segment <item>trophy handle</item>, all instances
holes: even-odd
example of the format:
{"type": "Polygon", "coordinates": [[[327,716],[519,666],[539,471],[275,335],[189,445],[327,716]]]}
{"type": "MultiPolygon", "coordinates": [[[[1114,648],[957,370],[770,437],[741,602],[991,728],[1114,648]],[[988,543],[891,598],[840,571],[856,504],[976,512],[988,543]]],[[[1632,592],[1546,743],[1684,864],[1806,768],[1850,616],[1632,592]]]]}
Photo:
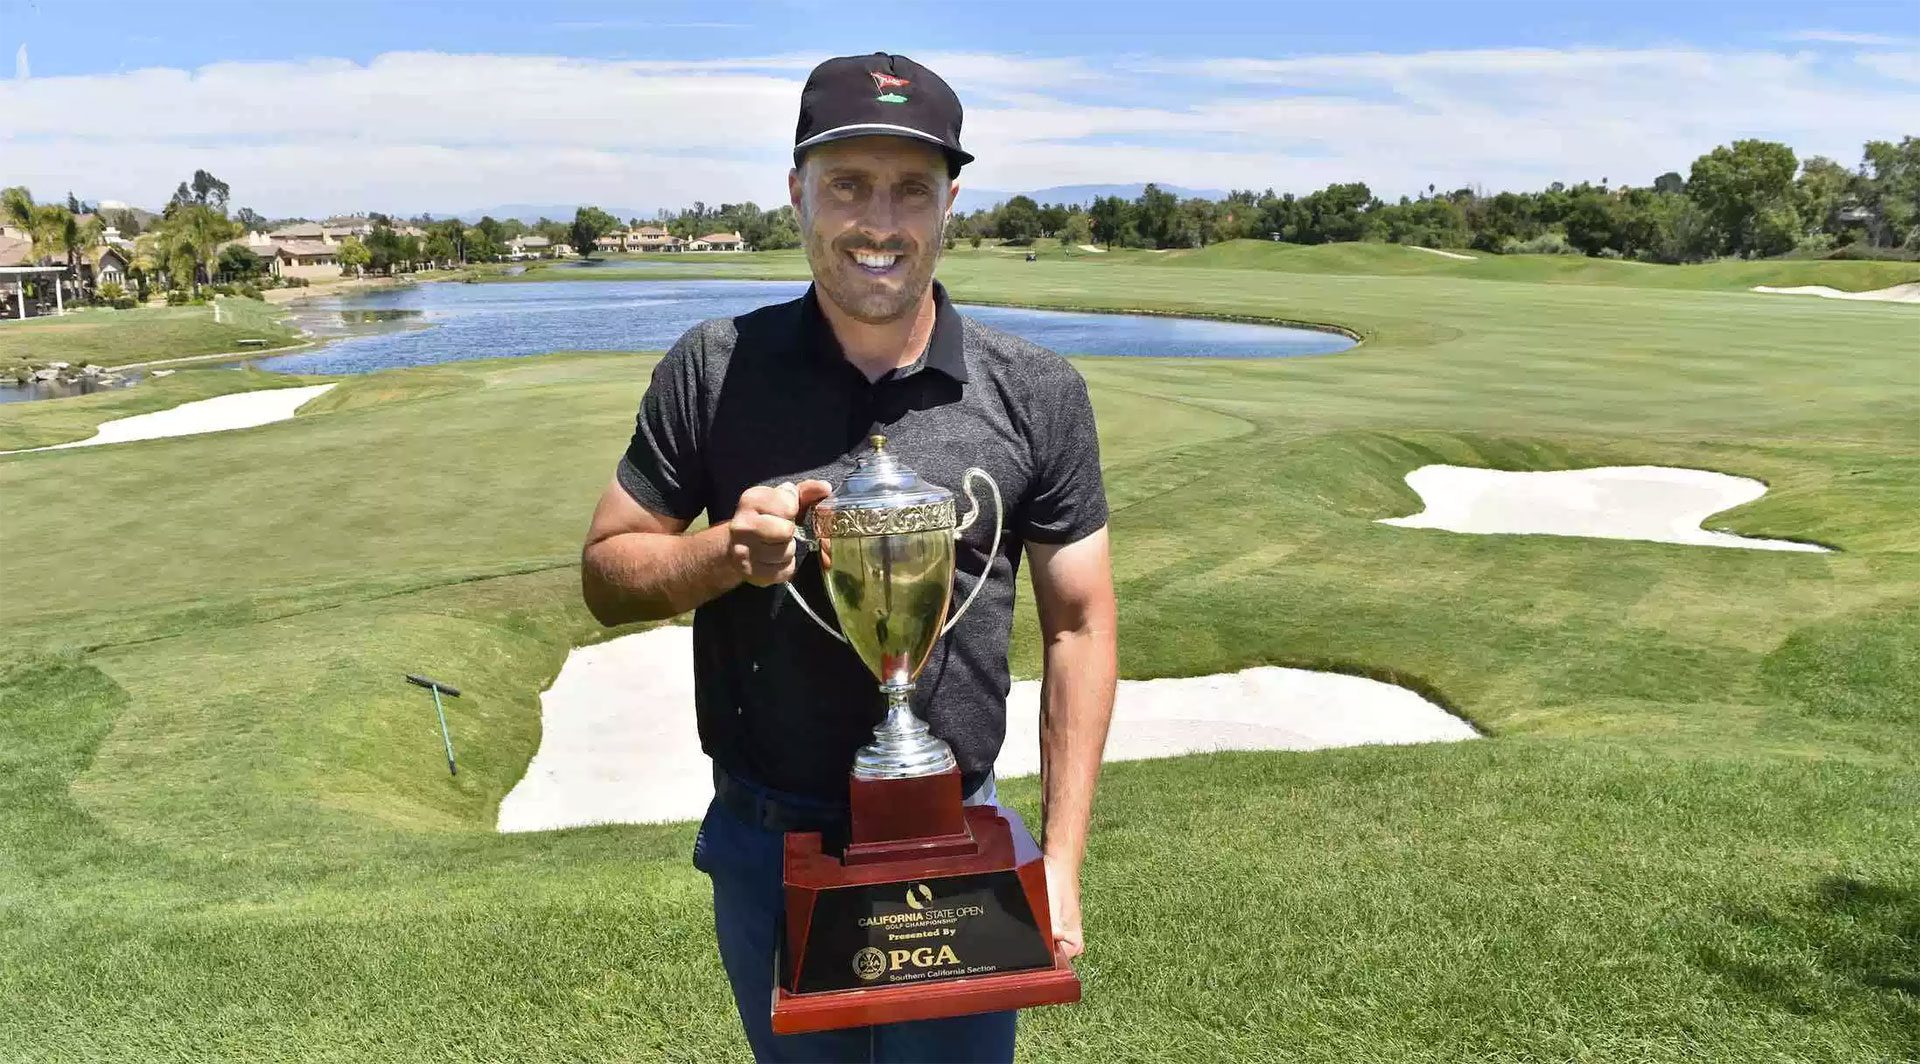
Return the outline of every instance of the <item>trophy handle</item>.
{"type": "Polygon", "coordinates": [[[956,539],[981,515],[982,507],[974,492],[973,481],[977,478],[984,482],[994,503],[996,512],[991,545],[988,553],[989,570],[982,573],[975,586],[961,606],[949,619],[939,634],[946,635],[964,614],[988,581],[992,559],[997,556],[1005,516],[1003,502],[996,483],[984,469],[972,467],[964,472],[962,486],[971,506],[970,510],[953,531],[956,539]]]}
{"type": "MultiPolygon", "coordinates": [[[[795,543],[795,562],[796,570],[807,552],[819,550],[817,539],[807,526],[807,514],[801,514],[796,522],[795,543]]],[[[792,599],[817,626],[844,644],[849,642],[843,633],[828,625],[819,617],[789,579],[783,585],[792,599]]]]}

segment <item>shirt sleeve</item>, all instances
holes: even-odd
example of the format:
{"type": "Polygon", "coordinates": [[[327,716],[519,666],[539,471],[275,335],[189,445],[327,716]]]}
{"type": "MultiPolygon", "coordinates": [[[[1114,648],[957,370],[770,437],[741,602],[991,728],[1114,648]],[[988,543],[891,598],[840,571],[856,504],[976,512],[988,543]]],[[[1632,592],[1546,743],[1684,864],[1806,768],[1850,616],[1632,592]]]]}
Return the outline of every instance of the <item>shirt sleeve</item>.
{"type": "Polygon", "coordinates": [[[1079,372],[1067,364],[1060,386],[1050,390],[1033,413],[1035,428],[1035,474],[1017,527],[1023,540],[1051,544],[1072,543],[1106,526],[1109,514],[1102,475],[1096,424],[1086,384],[1079,372]]]}
{"type": "Polygon", "coordinates": [[[616,479],[635,501],[654,513],[689,522],[704,510],[705,459],[700,447],[703,438],[698,365],[701,342],[698,326],[681,337],[654,368],[649,386],[642,397],[631,441],[617,466],[616,479]]]}

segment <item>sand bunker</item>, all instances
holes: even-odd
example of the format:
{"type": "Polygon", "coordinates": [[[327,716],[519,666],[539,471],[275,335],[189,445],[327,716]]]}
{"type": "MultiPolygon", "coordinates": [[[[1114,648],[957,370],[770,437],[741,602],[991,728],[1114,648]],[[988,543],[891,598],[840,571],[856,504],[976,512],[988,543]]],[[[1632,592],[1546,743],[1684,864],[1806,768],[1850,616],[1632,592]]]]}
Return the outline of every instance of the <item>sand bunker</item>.
{"type": "Polygon", "coordinates": [[[1412,516],[1380,520],[1383,524],[1484,534],[1532,534],[1641,540],[1681,544],[1786,551],[1825,552],[1827,548],[1808,543],[1744,537],[1700,528],[1708,516],[1757,499],[1767,490],[1761,481],[1701,470],[1654,466],[1606,467],[1569,471],[1515,472],[1430,464],[1406,474],[1406,482],[1421,496],[1426,508],[1412,516]]]}
{"type": "MultiPolygon", "coordinates": [[[[573,650],[550,689],[542,693],[542,741],[523,778],[501,803],[497,828],[503,832],[537,831],[606,823],[640,823],[695,819],[702,815],[712,792],[709,762],[699,749],[693,713],[690,628],[666,626],[573,650]]],[[[1218,750],[1310,750],[1339,746],[1456,741],[1477,736],[1470,726],[1408,689],[1359,677],[1270,667],[1196,678],[1120,682],[1106,757],[1110,762],[1218,750]]],[[[1014,683],[1009,700],[1008,736],[995,770],[1004,778],[1038,772],[1038,681],[1014,683]]]]}
{"type": "Polygon", "coordinates": [[[1794,286],[1788,287],[1754,286],[1751,290],[1755,292],[1774,294],[1809,295],[1832,299],[1910,303],[1920,303],[1920,282],[1911,282],[1876,290],[1857,292],[1842,291],[1823,285],[1794,286]]]}
{"type": "Polygon", "coordinates": [[[1410,249],[1450,259],[1466,261],[1476,261],[1477,256],[1421,246],[1413,245],[1403,245],[1410,249]]]}
{"type": "Polygon", "coordinates": [[[100,425],[94,436],[84,440],[43,447],[0,452],[10,454],[101,445],[246,428],[292,418],[302,404],[336,386],[332,383],[309,386],[241,392],[185,403],[169,409],[111,420],[100,425]]]}
{"type": "Polygon", "coordinates": [[[1077,246],[1080,250],[1091,253],[1099,254],[1106,253],[1106,249],[1100,247],[1092,244],[1079,244],[1077,246]]]}

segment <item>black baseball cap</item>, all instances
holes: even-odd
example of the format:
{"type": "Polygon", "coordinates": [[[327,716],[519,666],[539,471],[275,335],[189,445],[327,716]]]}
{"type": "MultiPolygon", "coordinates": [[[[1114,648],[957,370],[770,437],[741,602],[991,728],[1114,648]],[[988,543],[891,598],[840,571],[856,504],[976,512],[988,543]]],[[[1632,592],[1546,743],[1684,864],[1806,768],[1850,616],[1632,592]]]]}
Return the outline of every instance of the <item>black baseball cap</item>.
{"type": "Polygon", "coordinates": [[[798,167],[806,150],[821,143],[858,136],[893,135],[918,139],[941,147],[948,159],[950,177],[975,158],[960,147],[962,107],[955,93],[936,73],[906,57],[879,52],[870,55],[838,57],[820,63],[810,74],[802,92],[794,149],[794,163],[798,167]]]}

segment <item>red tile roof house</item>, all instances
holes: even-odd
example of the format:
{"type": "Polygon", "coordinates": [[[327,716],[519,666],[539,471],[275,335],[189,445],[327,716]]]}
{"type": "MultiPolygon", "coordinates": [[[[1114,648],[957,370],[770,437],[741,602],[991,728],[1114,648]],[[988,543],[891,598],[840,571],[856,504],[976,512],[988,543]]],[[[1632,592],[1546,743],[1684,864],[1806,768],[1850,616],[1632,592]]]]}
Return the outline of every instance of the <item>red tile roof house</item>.
{"type": "Polygon", "coordinates": [[[746,243],[737,231],[732,233],[714,233],[699,237],[687,243],[687,250],[694,251],[708,250],[723,251],[742,251],[747,249],[746,243]]]}

